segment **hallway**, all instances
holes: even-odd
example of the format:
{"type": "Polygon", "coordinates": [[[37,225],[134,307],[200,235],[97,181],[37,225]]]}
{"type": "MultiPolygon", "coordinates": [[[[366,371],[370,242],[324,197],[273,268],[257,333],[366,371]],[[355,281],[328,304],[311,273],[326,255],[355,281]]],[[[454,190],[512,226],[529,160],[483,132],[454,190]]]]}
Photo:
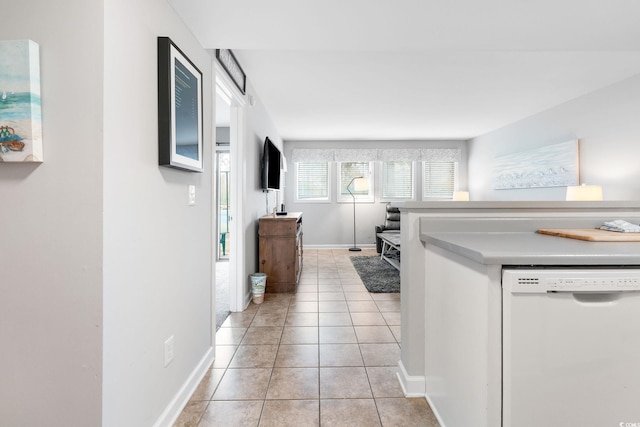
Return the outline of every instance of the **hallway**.
{"type": "Polygon", "coordinates": [[[301,281],[296,294],[267,294],[263,305],[252,304],[243,313],[232,313],[217,332],[216,360],[174,425],[178,427],[191,426],[417,426],[434,427],[439,425],[424,398],[405,399],[396,376],[397,364],[400,357],[400,294],[369,294],[348,258],[352,255],[376,255],[373,249],[354,254],[344,250],[305,250],[301,281]]]}

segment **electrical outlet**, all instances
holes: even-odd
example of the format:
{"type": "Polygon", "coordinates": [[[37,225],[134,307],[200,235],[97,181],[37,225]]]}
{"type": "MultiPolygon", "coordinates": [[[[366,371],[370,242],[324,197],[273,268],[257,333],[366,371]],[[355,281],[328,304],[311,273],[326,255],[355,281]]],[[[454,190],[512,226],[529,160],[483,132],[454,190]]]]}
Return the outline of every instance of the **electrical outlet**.
{"type": "Polygon", "coordinates": [[[172,334],[164,343],[164,367],[166,367],[173,361],[174,357],[174,337],[172,334]]]}

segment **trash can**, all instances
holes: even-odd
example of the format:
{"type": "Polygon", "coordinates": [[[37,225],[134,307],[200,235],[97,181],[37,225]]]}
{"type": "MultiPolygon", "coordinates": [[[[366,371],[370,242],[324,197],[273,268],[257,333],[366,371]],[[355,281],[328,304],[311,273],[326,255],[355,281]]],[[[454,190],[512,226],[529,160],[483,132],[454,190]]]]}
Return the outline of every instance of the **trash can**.
{"type": "Polygon", "coordinates": [[[266,273],[255,273],[250,275],[251,282],[252,288],[252,296],[254,304],[259,304],[263,303],[267,277],[266,273]]]}

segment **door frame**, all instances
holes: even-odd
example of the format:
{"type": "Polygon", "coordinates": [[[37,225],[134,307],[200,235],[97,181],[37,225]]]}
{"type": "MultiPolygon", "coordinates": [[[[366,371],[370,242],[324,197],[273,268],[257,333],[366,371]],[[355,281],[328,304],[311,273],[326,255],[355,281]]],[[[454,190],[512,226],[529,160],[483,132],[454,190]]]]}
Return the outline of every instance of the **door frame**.
{"type": "MultiPolygon", "coordinates": [[[[220,170],[220,157],[222,153],[229,155],[230,160],[230,149],[228,145],[221,148],[217,144],[214,154],[215,158],[214,159],[216,170],[216,188],[217,194],[216,200],[215,211],[218,215],[221,209],[220,198],[221,193],[220,170]]],[[[225,258],[221,258],[220,249],[220,244],[217,244],[216,251],[215,262],[229,261],[229,254],[225,253],[225,258]]],[[[220,237],[220,218],[218,217],[216,221],[216,226],[215,235],[218,240],[220,237]]],[[[230,171],[227,177],[227,187],[228,185],[227,197],[230,198],[230,181],[229,183],[230,171]]],[[[227,224],[227,232],[229,232],[229,224],[227,224]]],[[[228,218],[229,220],[230,215],[227,211],[228,218]]],[[[230,208],[230,204],[228,201],[228,208],[230,208]]]]}
{"type": "MultiPolygon", "coordinates": [[[[246,102],[244,96],[235,86],[219,65],[215,63],[214,97],[219,94],[230,101],[230,143],[229,147],[230,157],[230,220],[229,228],[233,241],[229,254],[229,280],[230,310],[234,312],[243,311],[245,307],[245,291],[242,278],[245,267],[243,229],[244,207],[246,200],[244,189],[245,185],[244,150],[245,122],[245,114],[244,109],[246,102]]],[[[215,302],[215,268],[216,260],[212,260],[212,308],[211,313],[212,335],[212,342],[215,346],[215,327],[216,323],[215,302]]],[[[215,216],[211,218],[212,224],[217,224],[217,200],[216,193],[217,167],[211,175],[212,183],[212,211],[215,216]]],[[[212,247],[217,247],[218,243],[217,229],[216,225],[212,234],[212,247]]],[[[214,117],[214,133],[215,131],[215,115],[214,117]]]]}

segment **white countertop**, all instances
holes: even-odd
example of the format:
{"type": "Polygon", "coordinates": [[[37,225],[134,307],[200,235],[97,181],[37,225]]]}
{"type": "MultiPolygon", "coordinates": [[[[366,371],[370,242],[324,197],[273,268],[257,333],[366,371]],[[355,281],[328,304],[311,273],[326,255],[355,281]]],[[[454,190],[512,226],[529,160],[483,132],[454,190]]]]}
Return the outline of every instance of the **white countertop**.
{"type": "Polygon", "coordinates": [[[600,211],[637,210],[640,206],[640,202],[636,201],[423,201],[419,202],[394,202],[391,204],[401,210],[416,211],[425,210],[431,211],[444,210],[477,210],[481,211],[504,210],[516,211],[520,210],[531,211],[555,211],[559,210],[576,211],[582,211],[591,210],[600,211]]]}
{"type": "Polygon", "coordinates": [[[420,235],[422,241],[463,256],[481,264],[493,265],[640,265],[640,242],[592,242],[538,234],[534,232],[427,232],[420,235]]]}

